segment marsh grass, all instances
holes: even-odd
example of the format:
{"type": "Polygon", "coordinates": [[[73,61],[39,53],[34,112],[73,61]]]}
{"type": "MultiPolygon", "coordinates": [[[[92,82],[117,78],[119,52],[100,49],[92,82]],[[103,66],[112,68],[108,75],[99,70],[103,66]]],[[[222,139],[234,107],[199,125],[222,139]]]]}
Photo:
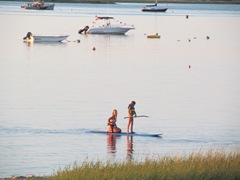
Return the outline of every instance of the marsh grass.
{"type": "Polygon", "coordinates": [[[189,155],[172,156],[168,156],[153,158],[147,157],[143,162],[135,161],[128,161],[113,163],[102,163],[101,161],[95,162],[89,162],[85,161],[82,165],[75,164],[59,170],[46,179],[53,180],[82,180],[89,179],[93,180],[97,179],[112,180],[124,179],[125,180],[129,179],[133,180],[142,179],[146,180],[165,179],[189,180],[200,179],[216,179],[220,180],[222,179],[226,180],[240,179],[240,153],[239,149],[229,152],[223,150],[209,150],[206,152],[201,151],[197,152],[194,152],[189,155]]]}

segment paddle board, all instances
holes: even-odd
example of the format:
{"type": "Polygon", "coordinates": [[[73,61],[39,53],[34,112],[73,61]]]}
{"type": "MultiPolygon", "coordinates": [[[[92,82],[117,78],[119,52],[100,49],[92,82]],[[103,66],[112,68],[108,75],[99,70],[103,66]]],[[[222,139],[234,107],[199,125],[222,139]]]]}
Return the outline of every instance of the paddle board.
{"type": "Polygon", "coordinates": [[[88,133],[92,133],[103,134],[111,135],[124,136],[136,136],[151,137],[161,137],[162,134],[152,134],[138,133],[128,133],[124,132],[120,133],[114,133],[103,131],[88,131],[88,133]]]}

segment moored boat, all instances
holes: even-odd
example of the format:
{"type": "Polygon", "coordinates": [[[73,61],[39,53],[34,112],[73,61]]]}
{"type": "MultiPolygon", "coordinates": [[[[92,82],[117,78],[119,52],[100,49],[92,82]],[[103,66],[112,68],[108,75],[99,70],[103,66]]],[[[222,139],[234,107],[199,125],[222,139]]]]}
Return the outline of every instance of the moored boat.
{"type": "Polygon", "coordinates": [[[66,40],[66,38],[70,35],[34,35],[30,32],[28,32],[26,36],[26,37],[23,38],[24,41],[29,42],[61,42],[65,40],[66,40]]]}
{"type": "Polygon", "coordinates": [[[66,39],[69,35],[33,35],[34,41],[35,42],[60,42],[66,39]]]}
{"type": "Polygon", "coordinates": [[[157,32],[156,34],[148,35],[147,34],[147,38],[152,38],[150,39],[157,38],[159,39],[160,38],[160,34],[159,36],[157,32]]]}
{"type": "Polygon", "coordinates": [[[44,4],[46,3],[42,0],[38,0],[40,1],[34,1],[33,3],[29,3],[26,5],[21,6],[22,9],[35,10],[54,10],[54,8],[55,4],[44,4]]]}
{"type": "Polygon", "coordinates": [[[114,23],[112,25],[112,21],[110,23],[110,20],[115,20],[114,19],[113,17],[100,17],[96,16],[95,19],[93,26],[89,28],[89,26],[85,26],[83,29],[79,30],[79,33],[92,34],[111,34],[122,35],[129,31],[130,30],[135,29],[133,25],[131,25],[123,24],[122,22],[114,23]]]}
{"type": "Polygon", "coordinates": [[[153,5],[147,5],[144,7],[142,9],[143,12],[166,12],[168,8],[166,7],[159,7],[157,3],[157,1],[157,0],[156,1],[156,3],[153,5]]]}

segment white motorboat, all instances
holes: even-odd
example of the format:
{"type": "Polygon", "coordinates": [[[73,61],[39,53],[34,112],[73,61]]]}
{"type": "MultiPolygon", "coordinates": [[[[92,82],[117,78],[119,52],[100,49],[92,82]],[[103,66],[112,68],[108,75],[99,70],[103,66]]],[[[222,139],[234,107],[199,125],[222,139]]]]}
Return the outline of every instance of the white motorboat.
{"type": "Polygon", "coordinates": [[[69,35],[34,35],[30,32],[28,32],[26,36],[26,37],[23,38],[24,41],[29,42],[61,42],[66,39],[69,35]]]}
{"type": "Polygon", "coordinates": [[[124,24],[121,22],[115,21],[115,23],[112,23],[112,21],[115,19],[112,17],[100,17],[96,16],[94,23],[93,21],[93,26],[90,28],[87,26],[79,31],[79,33],[85,32],[83,33],[88,34],[113,34],[122,35],[129,31],[130,30],[135,29],[133,25],[130,25],[124,24]],[[111,20],[111,23],[110,21],[111,20]]]}
{"type": "Polygon", "coordinates": [[[54,10],[54,8],[55,4],[44,4],[46,3],[42,0],[38,0],[40,1],[34,1],[33,3],[29,3],[26,5],[21,6],[22,9],[35,10],[54,10]]]}
{"type": "Polygon", "coordinates": [[[157,1],[157,0],[156,1],[156,3],[152,5],[147,5],[144,7],[142,9],[143,12],[166,12],[168,8],[166,7],[162,7],[158,6],[157,1]]]}

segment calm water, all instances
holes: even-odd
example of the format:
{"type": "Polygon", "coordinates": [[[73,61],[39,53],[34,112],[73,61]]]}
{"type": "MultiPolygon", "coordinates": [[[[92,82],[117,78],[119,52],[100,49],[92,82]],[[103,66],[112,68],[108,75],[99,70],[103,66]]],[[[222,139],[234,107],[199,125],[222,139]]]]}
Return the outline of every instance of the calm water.
{"type": "Polygon", "coordinates": [[[169,10],[163,14],[141,13],[142,4],[92,5],[86,4],[56,4],[55,11],[25,11],[20,9],[21,2],[0,2],[0,20],[1,24],[0,61],[0,177],[5,177],[13,175],[48,175],[59,168],[72,164],[76,161],[80,164],[83,160],[120,161],[128,159],[139,160],[144,159],[148,155],[154,156],[163,155],[184,154],[201,149],[218,148],[234,149],[240,147],[240,50],[240,5],[211,5],[167,4],[169,10]],[[138,115],[147,115],[151,117],[135,119],[134,128],[136,132],[149,133],[163,133],[163,138],[152,138],[136,137],[130,138],[85,133],[91,130],[105,130],[108,118],[114,108],[119,109],[118,126],[125,131],[127,121],[123,117],[127,115],[127,106],[133,99],[137,102],[136,108],[138,115]],[[123,36],[91,35],[78,35],[78,30],[86,25],[90,25],[96,15],[111,15],[124,22],[135,25],[136,29],[123,36]],[[37,43],[30,45],[22,42],[22,38],[29,31],[36,34],[69,34],[68,42],[60,43],[37,43]],[[147,39],[145,34],[152,34],[157,32],[161,35],[161,39],[147,39]],[[73,42],[77,39],[81,39],[81,43],[73,42]],[[189,20],[184,17],[189,14],[189,20]],[[206,36],[211,37],[207,41],[206,36]]]}

